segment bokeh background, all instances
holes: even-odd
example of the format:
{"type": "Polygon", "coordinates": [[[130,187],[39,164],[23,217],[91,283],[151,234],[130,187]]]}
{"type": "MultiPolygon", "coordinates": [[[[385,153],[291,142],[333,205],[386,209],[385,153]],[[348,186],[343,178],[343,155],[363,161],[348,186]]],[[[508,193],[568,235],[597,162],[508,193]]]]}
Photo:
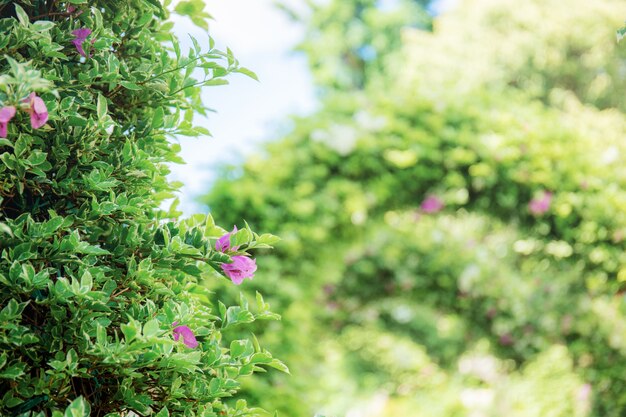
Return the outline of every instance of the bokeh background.
{"type": "MultiPolygon", "coordinates": [[[[233,85],[211,90],[209,100],[218,112],[205,121],[215,138],[196,142],[180,140],[188,167],[175,167],[171,177],[187,182],[182,207],[185,212],[210,211],[224,226],[244,218],[256,231],[276,233],[284,239],[273,251],[258,254],[256,279],[236,288],[208,284],[225,299],[260,291],[284,319],[254,328],[261,342],[291,367],[291,376],[273,372],[249,382],[242,395],[282,416],[302,417],[315,415],[356,417],[621,416],[626,414],[626,174],[626,43],[618,44],[614,34],[626,18],[626,2],[619,0],[466,0],[430,2],[426,0],[362,0],[288,1],[278,8],[263,0],[206,2],[215,19],[211,34],[232,48],[242,64],[258,72],[260,81],[232,78],[233,85]]],[[[190,26],[180,20],[177,31],[188,31],[190,26]]]]}

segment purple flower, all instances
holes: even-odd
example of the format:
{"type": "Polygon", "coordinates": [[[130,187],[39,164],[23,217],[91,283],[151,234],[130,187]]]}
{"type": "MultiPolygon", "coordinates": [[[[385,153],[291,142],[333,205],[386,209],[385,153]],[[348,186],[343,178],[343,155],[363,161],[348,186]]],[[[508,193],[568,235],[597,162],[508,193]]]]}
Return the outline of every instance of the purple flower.
{"type": "Polygon", "coordinates": [[[444,207],[444,203],[437,197],[433,195],[429,195],[421,204],[421,208],[423,212],[428,213],[435,213],[439,211],[444,207]]]}
{"type": "Polygon", "coordinates": [[[76,37],[72,42],[81,56],[86,57],[85,52],[83,48],[83,44],[87,37],[92,33],[91,29],[87,28],[83,28],[72,31],[72,35],[76,37]]]}
{"type": "Polygon", "coordinates": [[[4,139],[7,135],[7,131],[8,123],[14,116],[16,112],[16,108],[12,106],[5,106],[0,109],[0,137],[4,139]]]}
{"type": "Polygon", "coordinates": [[[233,263],[224,263],[220,265],[226,275],[232,280],[234,284],[239,285],[242,283],[245,278],[252,279],[257,268],[255,260],[244,256],[231,256],[233,263]]]}
{"type": "Polygon", "coordinates": [[[187,347],[192,348],[196,348],[199,344],[196,339],[194,334],[190,328],[186,326],[182,325],[177,327],[178,322],[174,322],[173,325],[176,326],[173,330],[173,337],[176,342],[182,335],[183,342],[187,347]]]}
{"type": "Polygon", "coordinates": [[[528,204],[528,208],[530,212],[534,215],[542,215],[548,211],[550,207],[552,199],[552,193],[544,191],[541,197],[532,199],[528,204]]]}
{"type": "Polygon", "coordinates": [[[44,126],[48,119],[48,113],[47,108],[44,101],[33,92],[25,99],[21,101],[28,104],[29,106],[27,110],[30,114],[31,126],[34,130],[44,126]]]}
{"type": "MultiPolygon", "coordinates": [[[[218,239],[215,246],[216,250],[221,252],[225,252],[231,249],[230,240],[230,236],[235,233],[237,232],[237,228],[235,225],[233,231],[228,233],[224,235],[218,239]]],[[[239,247],[237,246],[238,247],[233,247],[232,250],[236,251],[239,247]]]]}

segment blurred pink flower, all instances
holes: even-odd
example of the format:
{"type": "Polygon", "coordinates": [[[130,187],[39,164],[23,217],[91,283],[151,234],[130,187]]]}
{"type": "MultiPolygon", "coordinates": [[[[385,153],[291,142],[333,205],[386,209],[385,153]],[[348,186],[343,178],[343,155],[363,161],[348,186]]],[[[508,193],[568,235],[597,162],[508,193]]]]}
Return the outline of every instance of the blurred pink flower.
{"type": "Polygon", "coordinates": [[[44,101],[33,92],[25,99],[21,101],[28,104],[29,106],[27,110],[30,115],[31,126],[34,130],[44,126],[48,119],[48,113],[47,108],[44,101]]]}
{"type": "Polygon", "coordinates": [[[176,342],[182,335],[183,342],[187,347],[192,348],[196,348],[199,344],[196,339],[194,334],[190,328],[186,326],[182,325],[181,326],[176,326],[178,322],[174,322],[173,325],[177,327],[173,329],[173,337],[176,342]]]}
{"type": "Polygon", "coordinates": [[[252,279],[257,268],[256,261],[245,256],[231,256],[233,263],[224,263],[220,265],[226,275],[231,279],[234,284],[239,285],[242,283],[245,278],[252,279]]]}
{"type": "Polygon", "coordinates": [[[87,28],[83,28],[72,31],[72,35],[76,37],[72,42],[81,56],[86,57],[85,52],[83,48],[83,44],[87,37],[92,33],[91,29],[87,28]]]}
{"type": "Polygon", "coordinates": [[[587,402],[589,399],[592,393],[592,386],[588,383],[586,383],[579,387],[577,394],[577,399],[581,402],[587,402]]]}
{"type": "Polygon", "coordinates": [[[16,112],[16,108],[12,106],[6,106],[0,109],[0,137],[4,139],[7,135],[7,130],[9,121],[13,118],[16,112]]]}
{"type": "Polygon", "coordinates": [[[326,303],[327,310],[333,312],[339,310],[340,306],[337,302],[334,301],[330,301],[326,303]]]}
{"type": "MultiPolygon", "coordinates": [[[[233,234],[237,232],[237,228],[235,225],[233,231],[228,233],[224,235],[218,239],[215,246],[216,250],[221,252],[225,252],[231,249],[230,240],[230,236],[233,234]]],[[[233,251],[236,251],[239,247],[237,246],[232,248],[233,251]]]]}
{"type": "Polygon", "coordinates": [[[509,346],[513,345],[514,341],[513,337],[509,334],[508,333],[500,336],[499,340],[501,345],[505,346],[509,346]]]}
{"type": "Polygon", "coordinates": [[[531,200],[528,204],[529,211],[534,215],[542,215],[546,213],[550,208],[551,203],[552,199],[552,193],[544,191],[541,197],[535,198],[531,200]]]}
{"type": "Polygon", "coordinates": [[[428,213],[435,213],[439,211],[444,207],[444,203],[437,197],[433,195],[429,195],[421,204],[421,208],[423,212],[428,213]]]}

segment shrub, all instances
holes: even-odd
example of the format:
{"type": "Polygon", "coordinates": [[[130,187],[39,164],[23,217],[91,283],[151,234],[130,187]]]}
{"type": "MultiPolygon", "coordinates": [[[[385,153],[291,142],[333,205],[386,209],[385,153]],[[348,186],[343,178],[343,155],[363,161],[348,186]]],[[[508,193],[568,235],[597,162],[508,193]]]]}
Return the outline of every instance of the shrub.
{"type": "MultiPolygon", "coordinates": [[[[269,247],[276,239],[270,235],[259,236],[247,227],[230,236],[231,248],[215,249],[215,241],[226,233],[210,216],[198,215],[180,221],[174,205],[168,210],[160,208],[181,185],[167,182],[168,164],[182,162],[177,155],[180,146],[167,140],[175,136],[203,136],[209,132],[193,123],[194,114],[205,114],[207,109],[200,100],[200,87],[226,83],[225,76],[237,72],[250,74],[229,52],[218,51],[209,37],[208,48],[193,38],[193,49],[185,53],[171,32],[168,7],[155,0],[42,2],[42,1],[0,2],[0,121],[5,127],[0,144],[0,414],[10,416],[88,416],[169,415],[206,416],[265,415],[262,409],[247,407],[245,399],[237,397],[241,378],[267,366],[287,370],[251,336],[225,344],[221,336],[239,325],[276,317],[258,293],[254,308],[242,297],[237,305],[227,306],[215,298],[209,288],[233,283],[216,277],[233,274],[224,268],[234,257],[247,257],[249,250],[269,247]]],[[[206,27],[201,1],[186,1],[175,6],[178,13],[191,15],[194,22],[206,27]]]]}

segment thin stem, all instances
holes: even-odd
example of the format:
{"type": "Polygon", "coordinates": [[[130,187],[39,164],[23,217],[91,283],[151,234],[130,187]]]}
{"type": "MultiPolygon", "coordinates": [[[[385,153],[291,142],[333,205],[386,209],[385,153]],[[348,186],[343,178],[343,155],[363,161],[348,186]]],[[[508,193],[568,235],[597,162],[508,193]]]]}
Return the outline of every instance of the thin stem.
{"type": "Polygon", "coordinates": [[[188,88],[195,87],[206,83],[215,78],[211,78],[209,79],[205,79],[192,84],[181,88],[177,90],[172,93],[168,94],[169,97],[171,97],[182,91],[183,91],[188,88]]]}
{"type": "Polygon", "coordinates": [[[173,72],[177,71],[186,67],[195,61],[196,61],[202,57],[202,55],[197,55],[194,59],[190,61],[186,64],[163,72],[152,77],[148,79],[137,83],[137,84],[141,85],[151,81],[164,75],[173,72]]]}
{"type": "Polygon", "coordinates": [[[67,17],[71,16],[74,12],[51,12],[53,13],[48,13],[35,16],[31,17],[31,21],[35,21],[41,18],[48,17],[56,16],[67,17]]]}

